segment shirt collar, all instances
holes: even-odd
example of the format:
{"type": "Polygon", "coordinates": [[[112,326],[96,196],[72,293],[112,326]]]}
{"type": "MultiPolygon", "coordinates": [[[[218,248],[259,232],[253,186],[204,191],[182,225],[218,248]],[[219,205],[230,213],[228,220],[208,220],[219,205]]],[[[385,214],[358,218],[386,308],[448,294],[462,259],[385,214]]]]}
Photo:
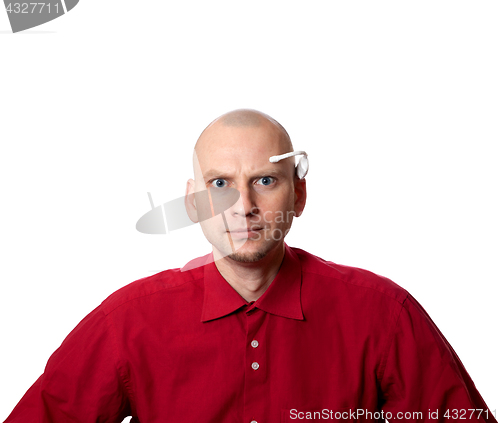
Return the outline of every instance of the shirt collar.
{"type": "MultiPolygon", "coordinates": [[[[297,254],[285,243],[285,255],[277,275],[263,295],[254,303],[254,307],[278,316],[300,320],[304,319],[302,311],[300,293],[302,276],[300,260],[297,254]]],[[[225,316],[244,306],[250,304],[238,294],[222,276],[213,261],[204,266],[204,300],[201,321],[205,322],[225,316]]]]}

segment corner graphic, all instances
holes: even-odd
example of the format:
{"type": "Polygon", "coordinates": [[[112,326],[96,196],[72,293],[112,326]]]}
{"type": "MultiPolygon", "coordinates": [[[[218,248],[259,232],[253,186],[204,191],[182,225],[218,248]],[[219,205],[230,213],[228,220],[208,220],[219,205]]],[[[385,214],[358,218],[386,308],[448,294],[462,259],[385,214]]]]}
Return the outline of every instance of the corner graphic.
{"type": "Polygon", "coordinates": [[[4,0],[4,2],[12,30],[15,33],[38,26],[55,19],[61,16],[71,10],[78,4],[79,0],[48,0],[41,2],[21,2],[9,0],[4,0]]]}

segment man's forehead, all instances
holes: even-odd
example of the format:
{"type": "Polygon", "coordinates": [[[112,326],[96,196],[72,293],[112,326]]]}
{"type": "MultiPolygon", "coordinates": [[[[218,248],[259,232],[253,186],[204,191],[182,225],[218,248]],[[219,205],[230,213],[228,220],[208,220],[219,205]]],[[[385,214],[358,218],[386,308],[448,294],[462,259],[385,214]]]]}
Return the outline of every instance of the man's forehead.
{"type": "Polygon", "coordinates": [[[233,151],[231,152],[222,150],[218,153],[214,151],[210,156],[198,156],[195,150],[194,159],[195,174],[196,173],[206,179],[217,177],[233,177],[241,173],[257,176],[261,174],[272,176],[273,173],[277,174],[285,175],[287,165],[285,161],[277,163],[270,163],[269,158],[274,154],[268,151],[252,152],[245,154],[245,151],[233,151]]]}
{"type": "Polygon", "coordinates": [[[268,160],[271,156],[285,153],[290,151],[287,148],[278,142],[272,142],[272,140],[268,140],[269,142],[260,139],[255,142],[241,143],[236,139],[221,143],[214,143],[203,149],[195,150],[201,163],[210,162],[221,162],[234,161],[246,164],[251,163],[269,163],[268,160]]]}

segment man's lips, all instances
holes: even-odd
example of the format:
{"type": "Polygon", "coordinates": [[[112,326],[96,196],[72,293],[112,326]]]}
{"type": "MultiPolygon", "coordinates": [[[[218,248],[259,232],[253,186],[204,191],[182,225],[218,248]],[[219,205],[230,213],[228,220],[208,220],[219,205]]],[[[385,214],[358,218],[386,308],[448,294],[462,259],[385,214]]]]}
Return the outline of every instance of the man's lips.
{"type": "Polygon", "coordinates": [[[246,228],[234,230],[229,231],[232,233],[248,232],[257,231],[262,229],[264,228],[258,227],[253,227],[249,228],[246,228]]]}
{"type": "Polygon", "coordinates": [[[245,228],[232,230],[228,232],[231,236],[231,237],[238,238],[247,238],[252,236],[256,234],[261,230],[264,228],[260,227],[252,227],[250,228],[245,228]]]}

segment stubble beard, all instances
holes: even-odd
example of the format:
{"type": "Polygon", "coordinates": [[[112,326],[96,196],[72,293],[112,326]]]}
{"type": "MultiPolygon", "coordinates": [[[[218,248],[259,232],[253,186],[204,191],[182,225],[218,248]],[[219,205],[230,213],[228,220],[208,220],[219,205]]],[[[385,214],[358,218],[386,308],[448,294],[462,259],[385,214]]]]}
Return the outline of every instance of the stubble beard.
{"type": "Polygon", "coordinates": [[[237,252],[229,254],[228,257],[233,260],[238,262],[247,263],[251,263],[256,262],[264,258],[267,254],[267,252],[259,251],[258,252],[252,253],[241,253],[237,252]]]}
{"type": "MultiPolygon", "coordinates": [[[[228,255],[229,258],[235,261],[243,263],[252,263],[257,262],[266,257],[268,253],[272,250],[273,246],[268,244],[266,245],[261,245],[258,251],[249,252],[245,252],[236,250],[229,254],[228,255]]],[[[252,243],[253,241],[248,240],[244,243],[252,243]]]]}

